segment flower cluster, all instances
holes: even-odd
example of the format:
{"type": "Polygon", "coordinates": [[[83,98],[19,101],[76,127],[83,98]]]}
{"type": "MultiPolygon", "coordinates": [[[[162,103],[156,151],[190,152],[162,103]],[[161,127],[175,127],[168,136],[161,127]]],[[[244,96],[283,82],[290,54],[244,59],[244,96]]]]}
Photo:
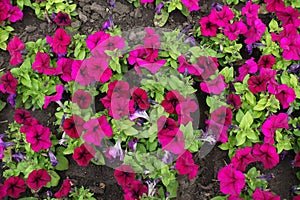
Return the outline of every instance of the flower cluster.
{"type": "Polygon", "coordinates": [[[0,79],[0,91],[4,93],[12,94],[16,94],[16,88],[18,84],[18,80],[12,75],[10,71],[9,71],[3,75],[2,76],[0,79]]]}
{"type": "Polygon", "coordinates": [[[15,66],[16,66],[22,63],[24,59],[21,53],[25,48],[25,45],[18,37],[14,36],[15,37],[11,40],[10,41],[7,46],[7,50],[10,54],[11,58],[9,64],[15,66]]]}
{"type": "Polygon", "coordinates": [[[2,0],[0,3],[0,22],[7,20],[9,20],[11,22],[15,22],[23,19],[23,13],[18,6],[13,6],[9,0],[2,0]]]}

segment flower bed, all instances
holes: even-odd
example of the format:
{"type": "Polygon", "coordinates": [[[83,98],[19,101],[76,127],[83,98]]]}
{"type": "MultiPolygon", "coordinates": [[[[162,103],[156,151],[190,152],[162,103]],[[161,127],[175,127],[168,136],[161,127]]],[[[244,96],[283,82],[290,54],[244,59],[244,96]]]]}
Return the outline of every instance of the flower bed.
{"type": "MultiPolygon", "coordinates": [[[[157,27],[135,28],[124,32],[115,24],[112,13],[104,24],[90,34],[79,34],[71,21],[83,15],[77,12],[75,3],[60,0],[31,2],[23,0],[14,3],[4,0],[0,2],[2,33],[0,47],[9,52],[11,69],[0,72],[0,89],[8,102],[1,102],[1,108],[8,106],[14,109],[14,120],[0,137],[0,158],[3,164],[3,182],[0,186],[0,199],[12,198],[27,199],[94,199],[92,192],[87,188],[76,185],[72,177],[60,176],[70,168],[70,158],[80,167],[105,165],[113,169],[116,182],[123,191],[123,199],[172,199],[178,197],[178,176],[183,175],[194,182],[200,170],[194,155],[204,158],[214,147],[226,151],[229,159],[218,171],[216,177],[222,194],[212,199],[280,199],[280,195],[271,191],[268,184],[275,174],[264,174],[265,170],[274,169],[287,154],[294,156],[290,168],[300,168],[299,133],[300,64],[299,5],[296,1],[271,0],[242,2],[228,0],[223,3],[212,3],[209,14],[199,17],[197,25],[174,30],[162,29],[176,8],[186,17],[202,9],[198,1],[189,0],[153,1],[128,1],[135,6],[155,5],[154,23],[157,27]],[[13,29],[9,24],[23,19],[23,7],[29,7],[34,10],[37,18],[44,19],[56,26],[55,32],[33,41],[23,42],[17,35],[11,36],[13,29]],[[35,110],[45,110],[51,106],[56,108],[52,114],[55,118],[54,125],[44,123],[34,116],[35,110]],[[269,16],[266,20],[261,14],[269,16]],[[237,10],[236,3],[242,8],[237,10]]],[[[299,199],[300,187],[294,184],[289,195],[290,199],[299,199]]],[[[110,1],[108,6],[112,9],[118,6],[118,2],[110,1]]],[[[294,175],[299,177],[299,171],[294,175]]]]}

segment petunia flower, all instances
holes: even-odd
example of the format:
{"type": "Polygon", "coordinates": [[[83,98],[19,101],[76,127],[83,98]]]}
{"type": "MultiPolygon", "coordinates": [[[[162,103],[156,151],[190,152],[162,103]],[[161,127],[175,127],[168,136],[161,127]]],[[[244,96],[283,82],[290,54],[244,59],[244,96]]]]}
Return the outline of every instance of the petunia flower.
{"type": "Polygon", "coordinates": [[[64,12],[59,11],[55,17],[53,21],[59,26],[70,26],[72,21],[71,20],[68,14],[66,13],[62,13],[64,12]]]}
{"type": "Polygon", "coordinates": [[[21,109],[16,109],[18,110],[15,110],[14,120],[19,124],[31,125],[31,123],[34,119],[30,113],[29,111],[21,109]]]}
{"type": "Polygon", "coordinates": [[[297,35],[297,37],[282,38],[280,41],[280,46],[283,50],[283,52],[282,57],[286,60],[300,60],[300,35],[297,35]]]}
{"type": "Polygon", "coordinates": [[[225,27],[228,23],[229,21],[233,19],[234,15],[233,11],[228,7],[228,6],[224,5],[221,11],[217,11],[216,9],[212,9],[212,10],[209,17],[212,22],[216,24],[220,27],[225,27]]]}
{"type": "Polygon", "coordinates": [[[185,152],[184,147],[185,145],[184,140],[184,136],[182,131],[178,128],[177,129],[171,130],[163,130],[159,131],[157,137],[158,137],[158,141],[161,143],[163,151],[164,150],[166,150],[178,155],[179,155],[185,152]]]}
{"type": "Polygon", "coordinates": [[[60,198],[67,197],[71,189],[71,182],[68,178],[66,179],[65,179],[61,187],[58,192],[57,191],[54,195],[55,198],[60,198]]]}
{"type": "Polygon", "coordinates": [[[66,58],[61,58],[57,60],[57,63],[56,74],[63,74],[59,77],[61,77],[61,79],[67,82],[69,82],[75,79],[72,78],[72,66],[74,61],[72,60],[74,59],[66,58]]]}
{"type": "Polygon", "coordinates": [[[87,109],[89,107],[92,100],[92,96],[87,92],[83,91],[85,90],[80,89],[78,90],[77,90],[74,94],[72,98],[72,102],[77,104],[78,105],[80,109],[87,109]]]}
{"type": "Polygon", "coordinates": [[[260,40],[266,29],[266,25],[260,20],[262,19],[253,19],[250,24],[248,22],[248,24],[250,27],[246,33],[244,35],[246,38],[245,43],[247,44],[251,44],[255,42],[260,40]]]}
{"type": "Polygon", "coordinates": [[[110,137],[113,135],[113,131],[110,125],[107,120],[106,116],[104,115],[96,119],[91,119],[85,123],[83,127],[87,130],[83,136],[83,139],[87,142],[94,144],[94,145],[99,146],[100,144],[100,143],[105,136],[110,137]]]}
{"type": "Polygon", "coordinates": [[[86,40],[86,44],[89,49],[92,50],[98,45],[102,42],[109,38],[110,36],[109,34],[104,32],[105,31],[98,31],[94,33],[89,35],[86,40]]]}
{"type": "Polygon", "coordinates": [[[197,0],[182,0],[180,1],[184,4],[183,5],[187,7],[189,12],[194,11],[196,11],[200,9],[198,3],[200,2],[197,0]]]}
{"type": "Polygon", "coordinates": [[[26,134],[26,141],[31,144],[31,148],[36,152],[38,152],[43,149],[47,149],[51,147],[52,145],[52,143],[50,139],[50,135],[51,133],[49,128],[41,125],[34,125],[36,126],[32,126],[30,130],[26,134]]]}
{"type": "Polygon", "coordinates": [[[250,73],[251,74],[253,74],[257,72],[258,68],[257,64],[254,60],[254,58],[250,58],[252,59],[248,59],[245,63],[245,64],[240,67],[239,66],[238,72],[239,70],[239,76],[237,78],[238,81],[243,81],[246,75],[250,73]]]}
{"type": "Polygon", "coordinates": [[[144,48],[148,49],[152,51],[154,50],[158,50],[160,48],[161,44],[160,39],[160,35],[156,33],[154,28],[146,27],[144,30],[146,33],[144,37],[144,48]]]}
{"type": "Polygon", "coordinates": [[[52,48],[54,53],[59,54],[65,54],[67,52],[67,48],[71,41],[71,37],[67,34],[63,28],[58,28],[55,33],[53,37],[52,39],[51,37],[51,42],[50,39],[49,35],[48,38],[48,42],[50,42],[50,44],[50,45],[52,48]]]}
{"type": "Polygon", "coordinates": [[[289,24],[292,24],[297,27],[300,26],[300,20],[299,18],[300,14],[298,10],[293,8],[292,6],[288,6],[277,10],[276,13],[278,19],[282,21],[282,26],[285,26],[289,24]]]}
{"type": "Polygon", "coordinates": [[[296,95],[294,89],[289,87],[285,84],[280,84],[282,85],[277,86],[277,93],[275,94],[276,100],[277,98],[284,109],[288,108],[290,104],[291,103],[296,99],[296,95]]]}
{"type": "Polygon", "coordinates": [[[231,24],[227,23],[224,28],[224,35],[226,35],[230,41],[231,39],[232,41],[237,39],[240,34],[245,34],[247,31],[248,30],[246,25],[241,21],[235,21],[235,22],[231,24]]]}
{"type": "Polygon", "coordinates": [[[1,22],[7,19],[8,17],[9,10],[10,10],[12,6],[10,2],[11,1],[1,1],[0,4],[0,12],[1,10],[0,15],[0,22],[1,22]]]}
{"type": "Polygon", "coordinates": [[[46,109],[51,102],[56,101],[54,102],[59,102],[61,100],[63,92],[64,92],[64,88],[62,84],[58,84],[57,86],[56,84],[56,94],[52,96],[45,96],[45,98],[43,108],[46,109]]]}
{"type": "Polygon", "coordinates": [[[208,16],[206,17],[202,17],[199,21],[199,22],[201,29],[201,34],[204,36],[208,36],[215,37],[217,33],[218,25],[214,23],[214,21],[208,16]]]}
{"type": "Polygon", "coordinates": [[[245,180],[246,178],[244,174],[240,171],[236,169],[232,164],[229,165],[224,167],[218,172],[218,179],[220,182],[220,188],[221,192],[225,194],[229,194],[233,196],[240,196],[238,195],[242,192],[241,191],[245,186],[245,180]]]}
{"type": "Polygon", "coordinates": [[[275,42],[280,42],[281,39],[286,38],[293,38],[298,37],[297,27],[292,24],[287,24],[289,25],[284,26],[282,32],[281,30],[279,34],[271,33],[272,41],[275,42]]]}
{"type": "Polygon", "coordinates": [[[129,186],[123,187],[124,193],[125,191],[124,198],[126,200],[137,200],[141,199],[139,197],[143,196],[143,194],[147,194],[148,193],[148,189],[146,185],[142,184],[141,181],[135,180],[133,180],[129,186]]]}
{"type": "Polygon", "coordinates": [[[120,165],[122,166],[117,167],[114,172],[114,176],[116,179],[119,185],[124,186],[129,186],[135,179],[136,172],[135,174],[135,172],[130,165],[120,165]]]}
{"type": "Polygon", "coordinates": [[[293,164],[295,167],[300,167],[300,151],[298,151],[294,159],[293,164]]]}
{"type": "Polygon", "coordinates": [[[264,55],[261,57],[260,58],[258,61],[258,70],[260,70],[262,68],[267,68],[271,69],[276,62],[276,60],[273,55],[269,55],[271,54],[267,55],[264,55]]]}
{"type": "Polygon", "coordinates": [[[251,163],[256,161],[256,160],[252,154],[252,147],[244,147],[246,148],[241,148],[236,150],[236,154],[232,157],[231,162],[235,168],[241,171],[245,171],[247,166],[251,163]]]}
{"type": "Polygon", "coordinates": [[[10,64],[16,66],[22,63],[24,59],[22,56],[21,51],[25,48],[25,44],[16,36],[14,36],[12,40],[10,40],[7,46],[7,50],[9,51],[11,57],[10,62],[10,64]]]}
{"type": "Polygon", "coordinates": [[[10,142],[5,142],[1,139],[7,135],[3,134],[0,134],[0,160],[4,158],[4,152],[6,148],[15,144],[16,143],[10,142]]]}
{"type": "Polygon", "coordinates": [[[251,76],[248,80],[248,86],[250,91],[254,94],[256,94],[263,91],[266,91],[267,87],[268,80],[266,80],[264,76],[260,75],[258,76],[251,76]]]}
{"type": "Polygon", "coordinates": [[[109,29],[114,27],[113,16],[111,15],[109,15],[108,20],[103,23],[102,26],[102,30],[104,31],[109,30],[109,29]]]}
{"type": "Polygon", "coordinates": [[[45,169],[42,169],[38,170],[33,170],[29,175],[26,181],[27,186],[35,191],[37,191],[44,186],[46,186],[48,182],[52,181],[51,180],[51,177],[45,169]]]}
{"type": "Polygon", "coordinates": [[[193,121],[193,119],[190,115],[190,113],[196,112],[198,108],[197,103],[196,105],[195,101],[191,101],[190,97],[186,97],[188,98],[184,101],[177,104],[176,108],[176,112],[178,115],[178,123],[181,124],[185,125],[193,121]]]}
{"type": "Polygon", "coordinates": [[[22,154],[24,153],[18,152],[16,154],[15,152],[12,156],[13,159],[15,159],[15,161],[20,162],[23,160],[26,160],[26,157],[22,154]]]}
{"type": "Polygon", "coordinates": [[[159,3],[155,8],[155,10],[154,10],[157,15],[161,15],[161,10],[164,6],[164,2],[163,1],[159,3]]]}
{"type": "Polygon", "coordinates": [[[2,200],[7,194],[6,190],[5,189],[3,184],[0,184],[0,200],[2,200]]]}
{"type": "Polygon", "coordinates": [[[142,67],[147,69],[153,74],[154,74],[158,71],[159,71],[160,68],[165,65],[166,61],[167,60],[163,60],[149,61],[138,58],[137,59],[137,63],[139,67],[142,67]]]}
{"type": "Polygon", "coordinates": [[[270,169],[276,166],[279,162],[279,156],[276,151],[276,148],[273,146],[267,143],[265,143],[261,145],[257,143],[258,144],[255,144],[253,148],[252,153],[256,160],[257,160],[263,163],[265,169],[270,169]]]}
{"type": "Polygon", "coordinates": [[[181,175],[188,174],[189,179],[192,179],[196,177],[198,170],[198,166],[195,164],[191,153],[187,150],[181,155],[180,155],[176,161],[176,163],[175,167],[179,174],[181,175]]]}
{"type": "Polygon", "coordinates": [[[217,61],[217,58],[212,57],[208,56],[199,56],[198,60],[196,64],[196,65],[200,67],[203,71],[200,76],[199,78],[201,78],[205,80],[209,78],[211,75],[215,74],[216,70],[217,70],[219,65],[217,61]]]}
{"type": "Polygon", "coordinates": [[[176,106],[181,102],[185,99],[184,98],[179,92],[175,90],[172,90],[168,92],[167,93],[164,98],[164,99],[161,104],[167,112],[171,114],[175,114],[176,112],[176,106]]]}
{"type": "Polygon", "coordinates": [[[78,62],[74,65],[72,65],[72,79],[76,80],[74,81],[76,82],[83,86],[86,86],[90,84],[94,81],[96,81],[95,79],[90,72],[89,67],[86,63],[88,61],[84,60],[86,61],[78,62]],[[73,69],[77,71],[75,71],[73,73],[73,69]]]}
{"type": "Polygon", "coordinates": [[[6,195],[13,198],[18,198],[22,195],[20,194],[26,191],[26,187],[24,179],[20,177],[16,176],[12,176],[5,180],[3,185],[5,192],[6,190],[6,195]]]}
{"type": "Polygon", "coordinates": [[[37,52],[35,59],[32,65],[32,69],[40,73],[43,73],[47,75],[56,75],[56,68],[51,67],[50,64],[50,58],[49,54],[41,52],[37,52]]]}
{"type": "Polygon", "coordinates": [[[239,109],[241,107],[242,103],[240,96],[232,93],[231,92],[227,98],[226,103],[232,105],[235,109],[239,109]]]}
{"type": "Polygon", "coordinates": [[[18,6],[12,6],[9,10],[7,16],[8,20],[11,22],[15,22],[21,20],[22,20],[23,16],[23,12],[21,10],[18,6]]]}
{"type": "Polygon", "coordinates": [[[216,122],[213,120],[206,120],[205,122],[207,125],[207,132],[209,137],[211,137],[212,136],[214,140],[221,141],[219,142],[226,143],[228,140],[228,136],[227,134],[228,126],[223,125],[225,124],[220,124],[216,122]]]}
{"type": "Polygon", "coordinates": [[[264,0],[264,1],[266,4],[266,9],[270,12],[274,12],[279,10],[285,7],[285,4],[283,0],[264,0]]]}
{"type": "Polygon", "coordinates": [[[108,56],[105,52],[106,50],[113,51],[116,49],[122,50],[125,46],[125,43],[124,38],[123,38],[119,36],[113,36],[109,37],[97,45],[91,52],[95,57],[101,57],[105,55],[108,56]]]}
{"type": "Polygon", "coordinates": [[[118,140],[114,146],[106,149],[105,153],[106,157],[110,160],[117,159],[115,158],[119,157],[121,162],[122,161],[124,160],[124,156],[123,151],[121,146],[121,142],[122,142],[119,138],[118,140]]]}
{"type": "Polygon", "coordinates": [[[76,148],[75,149],[73,154],[72,157],[77,163],[80,166],[87,166],[92,158],[94,158],[95,150],[93,147],[85,143],[80,146],[76,148]]]}
{"type": "Polygon", "coordinates": [[[252,24],[254,20],[258,19],[258,11],[260,7],[260,5],[254,4],[253,5],[252,1],[248,1],[244,7],[242,9],[242,15],[246,15],[247,19],[247,24],[250,25],[252,24]]]}
{"type": "Polygon", "coordinates": [[[133,114],[130,114],[129,119],[132,121],[138,118],[142,118],[146,120],[150,121],[150,117],[149,116],[145,110],[138,110],[140,109],[136,110],[135,111],[133,114]]]}
{"type": "Polygon", "coordinates": [[[60,163],[59,162],[58,160],[54,154],[50,149],[48,152],[48,155],[52,166],[55,166],[60,163]]]}
{"type": "Polygon", "coordinates": [[[148,96],[145,90],[141,89],[142,88],[139,88],[135,89],[132,95],[132,97],[134,101],[141,110],[147,110],[150,106],[150,105],[148,101],[148,96]]]}
{"type": "Polygon", "coordinates": [[[222,75],[218,75],[215,79],[203,82],[200,83],[200,87],[202,91],[207,93],[210,94],[221,94],[223,90],[227,87],[227,85],[224,81],[224,76],[222,75]]]}
{"type": "Polygon", "coordinates": [[[65,120],[64,121],[62,126],[67,135],[71,137],[72,138],[79,138],[83,130],[84,121],[81,117],[77,115],[74,115],[69,118],[65,120]]]}
{"type": "Polygon", "coordinates": [[[187,73],[193,75],[200,76],[200,75],[204,70],[199,67],[199,66],[195,64],[191,64],[187,62],[185,57],[184,55],[180,55],[178,58],[179,66],[177,69],[178,72],[183,73],[187,73]]]}
{"type": "Polygon", "coordinates": [[[232,122],[232,113],[231,109],[226,107],[227,106],[222,106],[218,108],[211,113],[211,120],[212,120],[217,123],[223,125],[225,125],[226,126],[231,124],[232,122]]]}
{"type": "Polygon", "coordinates": [[[2,77],[0,79],[0,91],[4,93],[15,94],[16,94],[16,88],[18,84],[18,80],[12,75],[10,71],[9,71],[2,75],[2,77]]]}
{"type": "Polygon", "coordinates": [[[271,192],[267,191],[263,191],[259,188],[256,188],[253,194],[252,195],[252,199],[257,200],[280,200],[280,196],[275,195],[271,192]]]}

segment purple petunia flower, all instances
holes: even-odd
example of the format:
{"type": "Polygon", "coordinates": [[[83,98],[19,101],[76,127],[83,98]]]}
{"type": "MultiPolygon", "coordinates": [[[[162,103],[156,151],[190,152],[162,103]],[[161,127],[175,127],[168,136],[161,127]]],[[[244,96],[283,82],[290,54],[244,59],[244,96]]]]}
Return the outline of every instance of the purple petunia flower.
{"type": "Polygon", "coordinates": [[[55,155],[54,154],[51,150],[49,150],[48,155],[50,159],[51,164],[53,167],[57,165],[59,162],[55,155]]]}
{"type": "Polygon", "coordinates": [[[26,160],[26,157],[20,152],[13,154],[12,157],[13,158],[18,162],[20,162],[22,160],[26,160]]]}
{"type": "Polygon", "coordinates": [[[15,105],[16,101],[15,103],[16,94],[10,94],[7,99],[7,102],[11,104],[12,108],[16,108],[15,107],[16,103],[15,105]]]}

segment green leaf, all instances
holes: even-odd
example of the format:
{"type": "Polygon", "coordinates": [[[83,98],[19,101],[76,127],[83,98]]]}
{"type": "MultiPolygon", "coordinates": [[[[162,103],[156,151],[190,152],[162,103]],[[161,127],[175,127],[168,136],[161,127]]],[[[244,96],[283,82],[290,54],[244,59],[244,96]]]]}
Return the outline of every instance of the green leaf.
{"type": "Polygon", "coordinates": [[[38,198],[32,197],[25,197],[21,198],[17,198],[20,200],[38,200],[38,198]]]}
{"type": "Polygon", "coordinates": [[[157,27],[163,27],[166,23],[168,19],[169,15],[170,14],[163,9],[161,9],[161,15],[155,14],[154,19],[154,25],[157,27]]]}
{"type": "Polygon", "coordinates": [[[57,186],[59,182],[60,178],[60,177],[55,171],[51,170],[52,171],[48,171],[48,172],[51,177],[51,181],[45,186],[48,188],[57,186]]]}
{"type": "Polygon", "coordinates": [[[251,115],[250,111],[247,111],[247,112],[243,117],[241,121],[239,126],[240,128],[246,130],[244,129],[249,129],[253,122],[252,113],[251,115]]]}
{"type": "Polygon", "coordinates": [[[0,111],[2,111],[6,105],[6,102],[4,102],[0,100],[0,111]]]}
{"type": "Polygon", "coordinates": [[[235,145],[239,146],[245,143],[246,139],[246,135],[243,131],[239,131],[236,136],[237,144],[235,145]]]}
{"type": "Polygon", "coordinates": [[[266,108],[267,100],[266,98],[264,98],[260,99],[257,103],[257,105],[252,109],[256,111],[261,111],[265,109],[266,108]]]}
{"type": "Polygon", "coordinates": [[[68,169],[69,167],[69,162],[67,158],[62,154],[59,154],[55,157],[58,159],[58,163],[55,167],[56,170],[63,171],[68,169]]]}

